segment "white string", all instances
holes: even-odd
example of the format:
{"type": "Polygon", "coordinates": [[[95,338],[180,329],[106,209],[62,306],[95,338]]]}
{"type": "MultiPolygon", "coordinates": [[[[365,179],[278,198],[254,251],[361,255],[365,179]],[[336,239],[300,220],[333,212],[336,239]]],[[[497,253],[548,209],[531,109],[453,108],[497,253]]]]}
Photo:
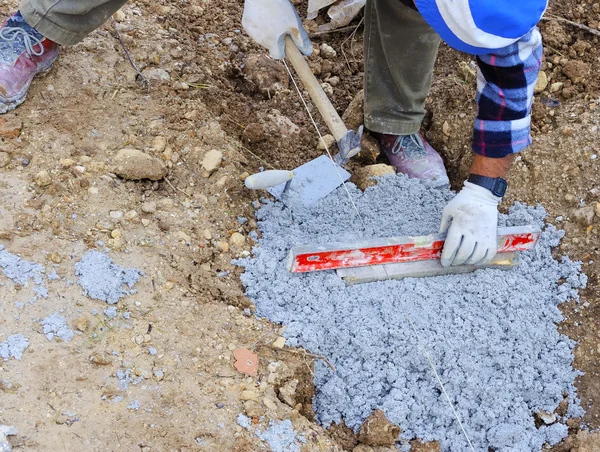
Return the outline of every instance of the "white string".
{"type": "MultiPolygon", "coordinates": [[[[417,331],[411,316],[401,307],[404,315],[407,319],[422,351],[426,358],[458,424],[469,445],[470,449],[475,452],[475,450],[470,439],[443,383],[440,377],[432,357],[417,331]]],[[[335,161],[327,145],[324,140],[316,122],[313,117],[307,104],[286,61],[282,60],[298,94],[317,133],[321,142],[324,146],[328,156],[335,165],[335,161]]],[[[336,172],[338,176],[350,202],[356,214],[360,220],[363,226],[363,230],[361,232],[362,237],[366,229],[366,224],[345,183],[339,172],[336,172]]],[[[391,279],[386,267],[386,265],[381,265],[386,275],[386,279],[391,279]]]]}

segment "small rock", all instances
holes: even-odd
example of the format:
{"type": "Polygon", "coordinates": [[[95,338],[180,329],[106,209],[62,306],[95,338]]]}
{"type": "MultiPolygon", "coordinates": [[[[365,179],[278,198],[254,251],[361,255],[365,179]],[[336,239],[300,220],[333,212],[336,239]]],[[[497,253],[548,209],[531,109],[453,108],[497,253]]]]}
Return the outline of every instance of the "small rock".
{"type": "Polygon", "coordinates": [[[282,349],[284,348],[286,341],[287,340],[283,337],[278,337],[272,344],[273,348],[282,349]]]}
{"type": "Polygon", "coordinates": [[[217,241],[217,248],[224,252],[228,252],[229,250],[229,245],[227,242],[223,241],[219,241],[218,243],[217,241]]]}
{"type": "Polygon", "coordinates": [[[574,209],[571,213],[572,218],[578,223],[584,226],[590,226],[593,222],[595,211],[594,207],[588,206],[582,208],[574,209]]]}
{"type": "Polygon", "coordinates": [[[230,242],[232,246],[237,247],[239,248],[244,246],[246,243],[246,238],[241,234],[237,232],[234,232],[230,238],[230,242]]]}
{"type": "Polygon", "coordinates": [[[127,180],[135,180],[148,179],[156,181],[164,178],[167,173],[167,168],[160,160],[135,149],[120,149],[114,159],[115,168],[114,169],[115,174],[127,180]]]}
{"type": "Polygon", "coordinates": [[[597,202],[595,206],[595,211],[596,217],[597,215],[600,219],[600,202],[597,202]]]}
{"type": "Polygon", "coordinates": [[[116,211],[110,211],[109,214],[110,218],[118,220],[124,217],[124,215],[123,211],[118,210],[116,211]]]}
{"type": "Polygon", "coordinates": [[[430,442],[422,442],[418,440],[414,440],[410,442],[411,448],[411,452],[440,452],[440,444],[438,441],[430,442]]]}
{"type": "Polygon", "coordinates": [[[5,167],[10,163],[11,159],[9,154],[5,152],[0,152],[0,168],[4,168],[5,167]]]}
{"type": "Polygon", "coordinates": [[[337,52],[331,46],[326,43],[322,43],[320,47],[320,56],[325,59],[332,59],[336,57],[337,56],[337,52]]]}
{"type": "Polygon", "coordinates": [[[141,221],[143,226],[146,227],[150,225],[151,223],[152,222],[148,219],[142,219],[141,221]]]}
{"type": "Polygon", "coordinates": [[[15,139],[19,137],[21,133],[22,127],[22,121],[15,117],[5,117],[0,119],[0,137],[7,139],[15,139]]]}
{"type": "Polygon", "coordinates": [[[94,354],[90,357],[90,361],[95,364],[105,366],[103,365],[108,365],[112,364],[113,360],[113,356],[110,354],[106,352],[99,352],[94,354]]]}
{"type": "Polygon", "coordinates": [[[211,174],[218,170],[221,164],[223,159],[223,153],[217,150],[212,150],[207,152],[204,157],[202,161],[202,168],[210,174],[211,174]]]}
{"type": "Polygon", "coordinates": [[[334,93],[333,86],[328,83],[322,83],[321,86],[323,90],[327,96],[332,96],[334,93]]]}
{"type": "Polygon", "coordinates": [[[257,418],[263,415],[265,413],[264,412],[263,408],[259,405],[257,401],[252,400],[248,400],[244,402],[244,411],[248,417],[253,418],[257,418]]]}
{"type": "Polygon", "coordinates": [[[534,93],[539,93],[543,92],[546,88],[548,84],[548,79],[547,75],[544,71],[540,71],[538,77],[536,84],[534,88],[534,93]]]}
{"type": "Polygon", "coordinates": [[[146,213],[151,214],[155,213],[157,209],[157,203],[153,201],[149,201],[147,202],[143,202],[141,206],[142,212],[146,213]]]}
{"type": "Polygon", "coordinates": [[[249,123],[242,134],[242,139],[246,142],[252,144],[258,143],[265,140],[265,134],[264,125],[257,123],[249,123]]]}
{"type": "Polygon", "coordinates": [[[564,84],[563,82],[555,82],[550,85],[550,91],[551,93],[555,93],[559,91],[563,88],[564,84]]]}
{"type": "Polygon", "coordinates": [[[130,221],[134,219],[138,216],[138,214],[135,210],[131,210],[126,213],[125,214],[125,219],[130,221]]]}
{"type": "Polygon", "coordinates": [[[359,441],[364,444],[371,446],[391,446],[395,444],[401,431],[400,427],[390,423],[383,412],[380,410],[375,410],[364,422],[360,428],[359,433],[359,441]]]}
{"type": "Polygon", "coordinates": [[[185,91],[189,90],[189,86],[187,83],[180,81],[176,81],[178,82],[173,83],[173,89],[176,91],[185,91]]]}
{"type": "Polygon", "coordinates": [[[52,183],[52,179],[48,172],[48,171],[45,170],[38,172],[34,177],[35,184],[41,187],[45,187],[50,185],[52,183]]]}
{"type": "Polygon", "coordinates": [[[170,81],[171,79],[170,75],[165,69],[159,68],[145,68],[142,72],[145,77],[149,80],[162,81],[170,81]]]}
{"type": "Polygon", "coordinates": [[[209,229],[205,229],[203,232],[203,237],[207,240],[211,240],[213,236],[212,235],[211,231],[209,229]]]}
{"type": "Polygon", "coordinates": [[[155,137],[152,143],[152,147],[155,152],[158,153],[162,153],[165,149],[167,145],[167,141],[166,137],[162,136],[159,136],[155,137]]]}
{"type": "Polygon", "coordinates": [[[372,178],[382,176],[395,174],[394,167],[384,164],[376,164],[363,167],[356,170],[353,175],[353,181],[362,191],[369,187],[376,185],[376,181],[372,178]]]}
{"type": "Polygon", "coordinates": [[[550,425],[556,422],[557,421],[557,417],[556,413],[549,413],[545,411],[542,410],[537,413],[537,415],[546,425],[550,425]]]}
{"type": "Polygon", "coordinates": [[[240,399],[245,401],[250,400],[252,400],[258,402],[259,400],[259,393],[253,390],[243,390],[240,396],[240,399]]]}
{"type": "Polygon", "coordinates": [[[322,136],[319,140],[319,142],[317,148],[318,150],[322,150],[331,149],[332,147],[336,142],[335,138],[330,134],[329,134],[322,136]]]}
{"type": "Polygon", "coordinates": [[[578,84],[582,82],[589,74],[590,70],[590,66],[588,63],[578,60],[569,60],[563,67],[563,72],[574,84],[578,84]]]}
{"type": "Polygon", "coordinates": [[[342,119],[346,126],[350,130],[357,130],[364,122],[364,90],[360,90],[353,99],[343,114],[342,119]]]}
{"type": "Polygon", "coordinates": [[[267,409],[275,411],[277,409],[277,405],[276,402],[271,399],[267,397],[266,396],[263,400],[263,403],[267,409]]]}
{"type": "Polygon", "coordinates": [[[281,401],[285,403],[289,406],[293,408],[296,404],[296,393],[299,382],[296,378],[288,381],[278,389],[278,396],[281,401]]]}
{"type": "Polygon", "coordinates": [[[446,136],[450,136],[450,127],[448,122],[446,121],[445,120],[442,126],[442,131],[446,136]]]}
{"type": "Polygon", "coordinates": [[[81,332],[85,332],[88,328],[90,323],[88,318],[82,316],[76,319],[73,324],[76,329],[81,332]]]}
{"type": "Polygon", "coordinates": [[[85,167],[80,165],[77,165],[72,167],[71,171],[75,176],[79,176],[83,175],[86,171],[86,169],[85,167]]]}
{"type": "Polygon", "coordinates": [[[59,264],[62,262],[62,258],[60,254],[56,253],[51,253],[50,255],[50,259],[53,263],[58,264],[59,264]]]}
{"type": "Polygon", "coordinates": [[[122,238],[122,231],[119,229],[113,229],[115,230],[111,231],[111,237],[114,239],[118,239],[122,238]]]}
{"type": "Polygon", "coordinates": [[[269,98],[273,96],[277,93],[289,87],[289,76],[285,67],[281,62],[274,60],[263,54],[249,54],[246,59],[244,71],[248,79],[255,84],[257,89],[265,98],[269,98]]]}

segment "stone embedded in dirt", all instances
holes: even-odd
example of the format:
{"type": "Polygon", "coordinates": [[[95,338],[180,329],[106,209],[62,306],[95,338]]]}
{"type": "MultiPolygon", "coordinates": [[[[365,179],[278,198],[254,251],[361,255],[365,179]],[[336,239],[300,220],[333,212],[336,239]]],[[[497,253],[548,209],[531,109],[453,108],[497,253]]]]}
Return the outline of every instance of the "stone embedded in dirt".
{"type": "Polygon", "coordinates": [[[252,144],[258,143],[265,140],[265,130],[263,125],[259,123],[249,123],[242,134],[242,140],[247,143],[252,144]]]}
{"type": "Polygon", "coordinates": [[[284,348],[286,341],[285,337],[278,337],[272,344],[272,346],[273,348],[282,349],[284,348]]]}
{"type": "Polygon", "coordinates": [[[22,121],[15,117],[5,117],[0,119],[0,138],[10,139],[14,139],[19,137],[21,133],[22,127],[22,121]]]}
{"type": "Polygon", "coordinates": [[[169,73],[165,69],[159,68],[147,68],[142,71],[142,73],[148,80],[159,81],[170,81],[171,79],[169,73]]]}
{"type": "Polygon", "coordinates": [[[258,91],[265,97],[270,98],[278,92],[288,88],[289,86],[289,76],[285,67],[281,62],[271,59],[265,54],[251,54],[247,56],[244,72],[245,71],[246,77],[256,85],[258,91]]]}
{"type": "Polygon", "coordinates": [[[328,84],[330,83],[324,82],[326,83],[321,83],[321,86],[323,90],[327,96],[332,96],[334,95],[334,91],[332,85],[328,84]]]}
{"type": "Polygon", "coordinates": [[[155,137],[152,143],[152,147],[154,151],[158,153],[162,153],[165,149],[167,145],[167,138],[163,136],[158,136],[156,137],[155,137]]]}
{"type": "Polygon", "coordinates": [[[360,90],[353,99],[343,114],[342,119],[346,126],[350,130],[357,130],[364,122],[364,90],[360,90]]]}
{"type": "Polygon", "coordinates": [[[581,208],[575,209],[571,212],[571,216],[573,220],[580,224],[584,226],[590,226],[593,222],[595,214],[594,207],[590,206],[586,206],[581,208]]]}
{"type": "Polygon", "coordinates": [[[577,434],[575,442],[575,446],[571,450],[571,452],[596,452],[600,451],[600,433],[596,432],[593,433],[583,430],[577,434]]]}
{"type": "Polygon", "coordinates": [[[163,179],[167,173],[167,168],[160,160],[136,149],[126,148],[119,151],[113,160],[114,166],[114,173],[123,178],[129,180],[138,180],[147,179],[157,181],[163,179]]]}
{"type": "Polygon", "coordinates": [[[0,152],[0,168],[4,168],[5,167],[10,163],[11,159],[9,154],[5,152],[0,152]]]}
{"type": "Polygon", "coordinates": [[[418,440],[410,441],[411,448],[411,452],[440,452],[440,444],[438,441],[430,442],[422,442],[418,440]]]}
{"type": "Polygon", "coordinates": [[[238,348],[233,351],[233,356],[235,360],[234,366],[238,371],[246,374],[252,376],[256,376],[258,372],[258,355],[254,353],[247,349],[242,348],[238,348]]]}
{"type": "Polygon", "coordinates": [[[332,134],[327,134],[325,135],[324,135],[320,138],[317,146],[317,150],[321,150],[322,151],[327,149],[331,150],[332,146],[336,143],[336,141],[332,134]]]}
{"type": "Polygon", "coordinates": [[[373,178],[382,176],[395,174],[394,167],[386,164],[376,164],[359,168],[355,170],[351,180],[362,190],[377,184],[377,181],[373,178]]]}
{"type": "Polygon", "coordinates": [[[239,248],[243,247],[246,243],[246,238],[241,234],[237,232],[234,232],[230,238],[230,242],[232,246],[239,248]]]}
{"type": "Polygon", "coordinates": [[[551,93],[555,93],[559,91],[563,88],[564,84],[564,82],[555,82],[550,85],[550,91],[551,93]]]}
{"type": "Polygon", "coordinates": [[[94,354],[89,358],[91,362],[97,365],[102,366],[110,365],[114,361],[114,357],[110,354],[106,352],[99,352],[94,354]]]}
{"type": "Polygon", "coordinates": [[[42,170],[35,175],[34,178],[35,183],[40,187],[44,187],[48,186],[52,183],[52,179],[50,175],[47,170],[42,170]]]}
{"type": "Polygon", "coordinates": [[[570,60],[563,66],[562,71],[574,84],[578,84],[582,82],[589,74],[590,70],[590,66],[588,63],[578,60],[570,60]]]}
{"type": "Polygon", "coordinates": [[[204,170],[211,174],[218,170],[221,164],[223,159],[223,153],[217,150],[209,150],[205,155],[202,161],[201,165],[204,170]]]}
{"type": "Polygon", "coordinates": [[[358,444],[357,436],[352,429],[351,429],[342,421],[341,423],[337,424],[334,423],[329,427],[328,432],[332,439],[345,451],[353,451],[358,444]]]}
{"type": "Polygon", "coordinates": [[[536,84],[534,88],[534,93],[539,93],[543,92],[546,88],[548,84],[548,79],[547,75],[544,71],[540,71],[538,77],[536,84]]]}
{"type": "Polygon", "coordinates": [[[336,57],[337,53],[334,48],[327,44],[328,43],[322,43],[320,47],[320,56],[325,59],[332,59],[336,57]]]}
{"type": "Polygon", "coordinates": [[[88,328],[90,323],[89,319],[83,316],[78,318],[73,322],[74,327],[79,331],[81,332],[85,332],[88,328]]]}
{"type": "Polygon", "coordinates": [[[400,427],[390,423],[383,412],[380,410],[375,410],[364,422],[360,428],[358,438],[361,443],[371,446],[390,446],[394,445],[398,438],[401,431],[400,427]]]}
{"type": "Polygon", "coordinates": [[[272,109],[267,117],[268,122],[265,124],[266,128],[266,134],[271,135],[279,136],[283,138],[288,138],[292,136],[300,133],[300,128],[295,124],[287,117],[281,114],[280,110],[272,109]]]}
{"type": "Polygon", "coordinates": [[[251,390],[245,390],[241,392],[240,398],[241,400],[246,401],[250,400],[258,402],[259,398],[259,394],[257,391],[251,390]]]}
{"type": "Polygon", "coordinates": [[[571,41],[571,37],[567,33],[562,25],[556,21],[549,21],[544,23],[543,32],[544,43],[554,48],[561,49],[563,45],[568,45],[571,41]]]}
{"type": "Polygon", "coordinates": [[[281,401],[285,403],[292,408],[296,406],[297,402],[296,397],[296,392],[299,384],[299,380],[293,379],[288,381],[278,389],[278,396],[281,401]]]}
{"type": "Polygon", "coordinates": [[[141,206],[142,212],[150,214],[155,213],[157,209],[157,203],[153,201],[149,201],[148,202],[144,202],[141,206]]]}

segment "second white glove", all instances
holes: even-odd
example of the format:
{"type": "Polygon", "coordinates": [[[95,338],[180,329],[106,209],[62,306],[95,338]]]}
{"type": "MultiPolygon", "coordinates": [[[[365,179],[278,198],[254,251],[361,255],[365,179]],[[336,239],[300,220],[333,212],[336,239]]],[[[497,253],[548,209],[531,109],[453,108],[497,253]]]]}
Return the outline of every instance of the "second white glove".
{"type": "Polygon", "coordinates": [[[312,53],[312,45],[306,31],[302,26],[302,22],[296,10],[288,0],[245,0],[242,24],[249,36],[257,42],[268,49],[272,58],[279,59],[285,58],[285,36],[289,35],[302,53],[308,56],[312,53]]]}
{"type": "Polygon", "coordinates": [[[497,252],[497,239],[498,205],[501,199],[484,188],[469,182],[465,182],[464,187],[444,208],[440,232],[447,232],[447,237],[442,255],[441,262],[444,267],[463,265],[483,265],[490,262],[495,256],[497,252]]]}

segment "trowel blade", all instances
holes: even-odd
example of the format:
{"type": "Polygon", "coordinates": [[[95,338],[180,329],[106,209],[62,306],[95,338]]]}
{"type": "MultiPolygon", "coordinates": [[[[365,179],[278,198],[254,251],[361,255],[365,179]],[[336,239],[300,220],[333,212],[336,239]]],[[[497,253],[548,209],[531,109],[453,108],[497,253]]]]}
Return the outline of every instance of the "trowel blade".
{"type": "Polygon", "coordinates": [[[273,196],[282,201],[288,203],[294,202],[298,199],[305,205],[313,205],[321,199],[325,197],[350,178],[350,173],[345,170],[335,163],[327,156],[321,156],[297,168],[293,172],[295,177],[288,183],[289,185],[286,190],[286,183],[267,189],[273,196]]]}

